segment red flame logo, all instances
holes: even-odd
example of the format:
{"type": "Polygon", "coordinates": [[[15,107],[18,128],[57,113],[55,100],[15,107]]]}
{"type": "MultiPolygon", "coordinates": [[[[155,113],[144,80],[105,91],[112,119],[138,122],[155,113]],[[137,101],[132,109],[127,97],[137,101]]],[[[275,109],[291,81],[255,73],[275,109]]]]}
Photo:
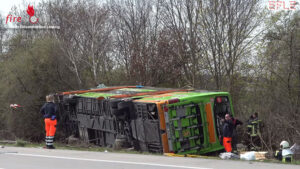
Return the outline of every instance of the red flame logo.
{"type": "Polygon", "coordinates": [[[34,12],[33,5],[32,6],[28,5],[28,7],[27,12],[29,16],[34,16],[34,12]]]}

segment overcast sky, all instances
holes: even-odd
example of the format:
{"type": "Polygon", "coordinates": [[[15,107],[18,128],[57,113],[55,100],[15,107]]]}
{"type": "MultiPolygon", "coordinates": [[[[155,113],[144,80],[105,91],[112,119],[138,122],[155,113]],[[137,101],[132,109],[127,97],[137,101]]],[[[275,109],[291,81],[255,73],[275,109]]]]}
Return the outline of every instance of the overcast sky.
{"type": "Polygon", "coordinates": [[[0,0],[0,12],[2,16],[6,16],[10,13],[9,12],[14,5],[19,6],[23,5],[23,3],[26,4],[39,4],[37,3],[41,1],[42,0],[0,0]]]}
{"type": "MultiPolygon", "coordinates": [[[[29,4],[37,4],[42,0],[0,0],[0,12],[3,17],[7,16],[8,15],[10,10],[13,6],[14,5],[19,6],[23,5],[23,4],[27,6],[29,4]]],[[[268,7],[269,3],[268,4],[269,0],[262,0],[262,6],[268,7]]],[[[289,1],[295,1],[299,3],[300,1],[300,0],[278,0],[281,1],[285,1],[286,5],[290,5],[289,4],[289,1]]],[[[297,8],[298,10],[299,8],[299,4],[297,8]]],[[[271,0],[273,1],[275,0],[271,0]]],[[[288,7],[290,6],[286,6],[288,7]]],[[[26,10],[25,8],[24,10],[26,10]]]]}

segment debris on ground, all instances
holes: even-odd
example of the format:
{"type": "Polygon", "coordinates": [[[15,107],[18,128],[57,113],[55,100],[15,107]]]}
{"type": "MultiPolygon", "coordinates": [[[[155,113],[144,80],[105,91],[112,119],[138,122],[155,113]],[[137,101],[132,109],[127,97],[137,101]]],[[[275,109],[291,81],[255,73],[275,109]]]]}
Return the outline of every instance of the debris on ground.
{"type": "Polygon", "coordinates": [[[293,153],[300,153],[300,145],[299,145],[296,143],[290,148],[293,153]]]}
{"type": "Polygon", "coordinates": [[[240,155],[240,159],[249,161],[256,160],[255,153],[256,152],[252,151],[250,152],[246,152],[240,155]]]}
{"type": "Polygon", "coordinates": [[[259,151],[261,152],[259,152],[251,151],[249,152],[241,152],[241,156],[240,154],[241,159],[246,160],[265,160],[267,159],[266,156],[268,152],[259,151]]]}
{"type": "Polygon", "coordinates": [[[181,154],[169,153],[164,153],[165,156],[174,157],[190,157],[195,158],[202,157],[204,156],[189,154],[184,154],[186,155],[181,154]]]}
{"type": "Polygon", "coordinates": [[[266,160],[267,159],[266,156],[268,152],[255,152],[255,156],[256,160],[266,160]]]}
{"type": "Polygon", "coordinates": [[[222,159],[226,159],[224,160],[229,159],[240,159],[240,156],[236,154],[230,152],[226,152],[224,153],[220,153],[219,157],[222,159]]]}
{"type": "Polygon", "coordinates": [[[294,155],[294,159],[296,160],[300,160],[300,145],[296,143],[290,148],[294,155]]]}
{"type": "Polygon", "coordinates": [[[240,159],[249,161],[256,160],[265,160],[266,158],[266,156],[267,152],[259,152],[252,151],[248,152],[241,152],[241,154],[239,155],[235,154],[230,152],[220,153],[219,157],[222,159],[226,159],[224,160],[231,159],[240,159]]]}

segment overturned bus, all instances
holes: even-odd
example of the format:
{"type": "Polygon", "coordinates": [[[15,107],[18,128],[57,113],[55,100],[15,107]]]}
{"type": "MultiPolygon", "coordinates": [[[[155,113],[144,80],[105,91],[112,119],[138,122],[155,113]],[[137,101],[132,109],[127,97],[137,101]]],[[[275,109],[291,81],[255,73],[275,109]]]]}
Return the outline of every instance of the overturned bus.
{"type": "Polygon", "coordinates": [[[85,142],[92,143],[102,146],[118,146],[122,148],[133,147],[137,150],[160,153],[167,153],[171,152],[179,154],[204,154],[224,149],[219,139],[221,135],[221,119],[228,113],[233,115],[233,110],[229,93],[225,92],[214,92],[193,90],[177,89],[167,89],[137,86],[125,86],[123,87],[110,87],[98,89],[74,91],[61,93],[58,98],[58,102],[60,106],[60,126],[67,135],[76,135],[85,142]]]}

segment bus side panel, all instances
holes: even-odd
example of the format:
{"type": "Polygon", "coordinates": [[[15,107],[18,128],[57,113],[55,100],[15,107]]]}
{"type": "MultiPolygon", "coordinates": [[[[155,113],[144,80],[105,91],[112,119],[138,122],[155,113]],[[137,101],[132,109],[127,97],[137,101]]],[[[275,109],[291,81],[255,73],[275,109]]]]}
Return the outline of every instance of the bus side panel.
{"type": "Polygon", "coordinates": [[[206,115],[208,126],[209,142],[211,143],[215,143],[216,141],[215,131],[214,124],[212,108],[210,103],[207,103],[205,106],[206,115]]]}
{"type": "Polygon", "coordinates": [[[159,116],[160,124],[160,129],[162,130],[166,130],[166,126],[165,122],[164,111],[161,104],[158,103],[157,106],[159,116]]]}
{"type": "Polygon", "coordinates": [[[166,131],[166,124],[165,120],[164,111],[161,103],[157,103],[158,113],[159,117],[160,129],[161,133],[162,131],[161,135],[161,139],[163,148],[163,152],[165,153],[169,153],[169,148],[168,139],[166,131]]]}
{"type": "Polygon", "coordinates": [[[170,151],[169,152],[169,147],[167,133],[162,133],[164,134],[161,134],[162,143],[163,147],[163,152],[165,153],[169,153],[170,151]]]}

